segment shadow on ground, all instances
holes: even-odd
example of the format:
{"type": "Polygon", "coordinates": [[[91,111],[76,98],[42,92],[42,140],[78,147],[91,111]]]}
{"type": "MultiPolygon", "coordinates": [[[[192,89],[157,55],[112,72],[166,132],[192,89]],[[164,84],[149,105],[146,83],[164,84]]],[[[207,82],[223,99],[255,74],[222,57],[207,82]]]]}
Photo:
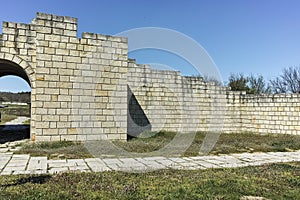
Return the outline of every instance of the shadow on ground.
{"type": "Polygon", "coordinates": [[[30,125],[1,125],[0,128],[0,144],[3,144],[7,142],[11,142],[30,138],[30,125]]]}
{"type": "Polygon", "coordinates": [[[32,176],[18,179],[17,181],[16,179],[16,182],[11,184],[1,185],[1,187],[9,187],[21,185],[29,183],[36,184],[43,184],[47,182],[51,177],[50,175],[40,175],[38,176],[32,176]]]}

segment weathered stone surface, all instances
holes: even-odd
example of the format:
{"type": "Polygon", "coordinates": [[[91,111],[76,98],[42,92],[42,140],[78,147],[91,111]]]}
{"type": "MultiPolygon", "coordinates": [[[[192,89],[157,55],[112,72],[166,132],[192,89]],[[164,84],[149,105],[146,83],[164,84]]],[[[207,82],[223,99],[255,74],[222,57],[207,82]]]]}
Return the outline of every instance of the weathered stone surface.
{"type": "MultiPolygon", "coordinates": [[[[2,34],[0,38],[0,77],[9,73],[19,76],[28,82],[32,87],[31,122],[31,137],[38,141],[61,140],[126,140],[127,134],[135,136],[144,131],[158,131],[163,130],[181,132],[206,131],[211,132],[242,132],[300,134],[300,94],[278,95],[246,95],[240,92],[232,92],[227,88],[210,83],[204,82],[202,78],[181,76],[179,72],[164,70],[155,70],[146,65],[136,64],[134,60],[128,59],[128,42],[126,38],[90,33],[83,33],[81,38],[77,38],[78,19],[70,17],[65,17],[42,13],[37,13],[36,19],[29,24],[5,22],[2,25],[2,34]]],[[[6,148],[0,148],[0,152],[7,152],[6,148]]]]}

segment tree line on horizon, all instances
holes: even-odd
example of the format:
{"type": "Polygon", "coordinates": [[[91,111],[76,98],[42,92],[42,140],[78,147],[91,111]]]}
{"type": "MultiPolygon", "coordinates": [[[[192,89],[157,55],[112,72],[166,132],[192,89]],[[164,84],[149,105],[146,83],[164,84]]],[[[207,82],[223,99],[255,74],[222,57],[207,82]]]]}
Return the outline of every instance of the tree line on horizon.
{"type": "Polygon", "coordinates": [[[250,74],[252,75],[246,76],[241,73],[232,73],[229,77],[228,84],[225,84],[230,87],[232,91],[246,91],[247,94],[265,94],[294,93],[300,93],[300,66],[298,67],[290,67],[283,69],[281,75],[272,80],[266,81],[262,75],[256,75],[250,74]]]}
{"type": "Polygon", "coordinates": [[[0,92],[0,102],[9,102],[26,103],[30,103],[31,101],[31,92],[21,92],[17,93],[7,92],[0,92]]]}

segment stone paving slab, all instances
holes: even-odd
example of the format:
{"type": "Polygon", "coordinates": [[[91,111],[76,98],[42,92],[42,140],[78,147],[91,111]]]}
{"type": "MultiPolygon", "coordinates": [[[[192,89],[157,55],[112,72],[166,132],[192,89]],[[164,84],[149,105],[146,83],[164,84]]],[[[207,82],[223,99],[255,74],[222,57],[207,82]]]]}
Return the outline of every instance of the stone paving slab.
{"type": "Polygon", "coordinates": [[[31,157],[28,163],[27,168],[28,171],[45,170],[47,171],[47,157],[31,157]]]}
{"type": "Polygon", "coordinates": [[[142,172],[154,170],[165,169],[193,170],[197,170],[213,168],[233,168],[251,166],[257,166],[270,163],[287,162],[300,162],[300,150],[293,152],[279,152],[257,153],[246,153],[225,155],[213,156],[180,157],[174,157],[170,158],[166,157],[155,157],[133,158],[107,158],[103,159],[99,158],[73,159],[52,160],[48,160],[47,157],[30,157],[30,155],[22,155],[7,153],[0,153],[0,175],[34,174],[54,174],[64,172],[94,172],[115,171],[138,172],[142,172]]]}
{"type": "Polygon", "coordinates": [[[10,159],[11,159],[12,155],[10,154],[1,154],[0,161],[0,171],[5,167],[10,159]]]}

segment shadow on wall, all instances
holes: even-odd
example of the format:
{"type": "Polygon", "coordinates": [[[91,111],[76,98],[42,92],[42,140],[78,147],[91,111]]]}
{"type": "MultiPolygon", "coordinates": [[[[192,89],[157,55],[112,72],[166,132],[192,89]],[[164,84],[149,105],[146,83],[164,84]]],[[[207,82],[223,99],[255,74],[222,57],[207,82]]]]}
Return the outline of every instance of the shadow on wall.
{"type": "Polygon", "coordinates": [[[129,86],[127,86],[127,95],[128,103],[127,122],[127,129],[128,139],[132,138],[133,137],[137,137],[143,132],[147,131],[151,131],[151,126],[150,122],[147,117],[142,108],[137,100],[135,96],[132,92],[129,86]]]}

